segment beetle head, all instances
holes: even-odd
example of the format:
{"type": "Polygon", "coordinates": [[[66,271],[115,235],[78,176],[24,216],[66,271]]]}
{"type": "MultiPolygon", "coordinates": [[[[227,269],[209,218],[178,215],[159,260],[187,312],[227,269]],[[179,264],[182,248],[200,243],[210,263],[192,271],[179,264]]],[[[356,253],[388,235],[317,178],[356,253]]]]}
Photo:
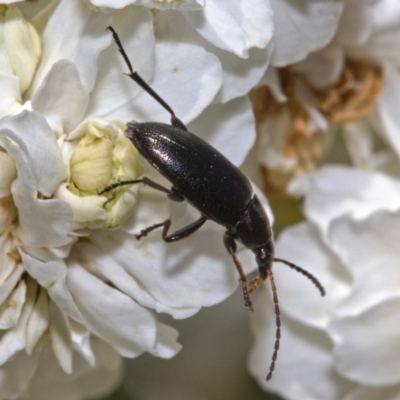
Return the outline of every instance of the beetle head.
{"type": "Polygon", "coordinates": [[[273,261],[274,261],[274,247],[272,241],[269,241],[266,245],[260,248],[253,250],[255,254],[256,260],[258,267],[260,276],[264,281],[267,277],[267,269],[271,269],[273,261]]]}

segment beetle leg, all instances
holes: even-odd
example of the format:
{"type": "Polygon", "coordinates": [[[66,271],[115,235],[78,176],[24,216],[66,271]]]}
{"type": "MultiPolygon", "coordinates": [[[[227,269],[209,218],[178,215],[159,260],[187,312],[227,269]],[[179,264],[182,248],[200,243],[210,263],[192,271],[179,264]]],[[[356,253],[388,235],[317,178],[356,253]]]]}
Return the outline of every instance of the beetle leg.
{"type": "Polygon", "coordinates": [[[165,221],[162,237],[165,242],[172,242],[180,240],[187,237],[199,229],[206,221],[208,217],[202,216],[200,218],[189,225],[169,235],[168,236],[168,231],[171,225],[171,218],[165,221]]]}
{"type": "Polygon", "coordinates": [[[141,230],[140,234],[135,234],[136,239],[139,240],[143,237],[147,236],[148,233],[160,227],[165,226],[165,224],[170,220],[168,220],[161,223],[155,224],[146,228],[145,228],[142,230],[141,230]]]}
{"type": "Polygon", "coordinates": [[[250,293],[247,286],[247,281],[246,276],[240,263],[235,254],[237,249],[236,243],[232,236],[225,232],[224,239],[224,244],[227,250],[231,256],[234,262],[240,277],[242,284],[242,288],[245,305],[249,310],[250,313],[254,311],[251,300],[249,294],[250,293]]]}
{"type": "Polygon", "coordinates": [[[250,282],[248,286],[248,290],[249,294],[253,292],[259,285],[262,280],[262,279],[259,274],[255,279],[250,282]]]}
{"type": "Polygon", "coordinates": [[[125,185],[130,185],[135,184],[142,183],[155,189],[163,192],[167,194],[170,199],[174,201],[180,202],[184,201],[184,197],[173,187],[170,189],[168,189],[146,177],[138,180],[125,181],[121,181],[110,185],[98,192],[99,195],[110,191],[118,187],[125,185]]]}
{"type": "Polygon", "coordinates": [[[135,235],[136,239],[140,240],[143,236],[147,236],[148,233],[158,228],[163,227],[163,231],[162,236],[163,240],[168,243],[177,241],[186,238],[197,230],[204,224],[207,219],[205,216],[201,216],[200,218],[189,225],[169,235],[168,234],[169,229],[171,225],[171,220],[170,218],[165,221],[161,223],[155,224],[146,228],[142,230],[140,234],[135,235]]]}

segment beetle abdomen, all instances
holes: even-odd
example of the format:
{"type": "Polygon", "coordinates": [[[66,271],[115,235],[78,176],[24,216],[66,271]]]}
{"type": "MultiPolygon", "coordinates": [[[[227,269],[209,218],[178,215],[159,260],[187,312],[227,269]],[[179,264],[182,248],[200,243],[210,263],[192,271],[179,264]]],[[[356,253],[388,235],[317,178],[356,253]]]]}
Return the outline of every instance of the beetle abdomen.
{"type": "Polygon", "coordinates": [[[163,176],[167,178],[178,191],[203,214],[213,220],[225,226],[232,226],[240,219],[252,197],[252,187],[246,176],[218,151],[200,138],[182,129],[165,124],[152,122],[146,123],[129,122],[126,134],[138,150],[163,176]]]}

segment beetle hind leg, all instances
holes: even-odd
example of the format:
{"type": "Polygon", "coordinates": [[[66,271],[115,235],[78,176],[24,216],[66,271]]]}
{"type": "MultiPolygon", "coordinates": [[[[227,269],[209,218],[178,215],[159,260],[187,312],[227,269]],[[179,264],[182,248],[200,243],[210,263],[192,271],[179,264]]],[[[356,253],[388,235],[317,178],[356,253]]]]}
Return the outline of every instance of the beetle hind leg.
{"type": "Polygon", "coordinates": [[[166,225],[170,220],[167,220],[161,223],[155,224],[151,226],[145,228],[141,230],[140,234],[135,234],[136,239],[139,240],[143,237],[147,236],[147,234],[156,229],[162,227],[166,225]]]}
{"type": "Polygon", "coordinates": [[[189,225],[183,228],[168,235],[168,232],[172,223],[170,218],[165,221],[148,227],[143,229],[140,234],[135,235],[136,239],[140,240],[142,237],[147,236],[148,233],[158,228],[163,227],[162,238],[166,243],[174,242],[183,239],[187,237],[199,229],[206,221],[208,217],[202,216],[200,218],[189,225]]]}

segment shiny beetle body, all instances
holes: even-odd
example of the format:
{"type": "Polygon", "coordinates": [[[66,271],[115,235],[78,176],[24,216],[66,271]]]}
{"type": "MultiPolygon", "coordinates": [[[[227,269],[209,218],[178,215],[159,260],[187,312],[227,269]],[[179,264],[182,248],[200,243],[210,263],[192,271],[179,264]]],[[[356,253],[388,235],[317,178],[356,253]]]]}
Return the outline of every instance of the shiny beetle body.
{"type": "Polygon", "coordinates": [[[109,28],[130,71],[127,75],[137,83],[171,114],[171,125],[154,122],[141,123],[132,121],[127,124],[126,135],[144,158],[172,184],[170,190],[145,177],[139,180],[118,182],[103,189],[100,194],[122,185],[142,183],[167,194],[170,199],[176,201],[188,200],[200,213],[200,218],[188,226],[168,235],[171,224],[170,219],[144,229],[135,237],[139,239],[158,228],[163,228],[162,238],[167,242],[173,242],[185,238],[200,228],[207,220],[211,220],[225,227],[224,244],[232,258],[239,273],[246,307],[252,313],[253,309],[249,294],[256,289],[260,282],[268,277],[272,286],[276,318],[276,337],[275,348],[267,380],[272,377],[279,347],[280,331],[280,314],[277,295],[272,272],[272,263],[276,261],[281,262],[298,271],[310,279],[324,296],[324,289],[315,277],[303,269],[287,261],[274,257],[274,248],[270,223],[262,204],[253,192],[250,182],[242,172],[217,150],[194,134],[188,132],[184,124],[178,119],[170,106],[133,70],[130,62],[114,29],[109,28]],[[258,276],[248,284],[242,268],[236,256],[236,240],[240,242],[254,253],[258,267],[258,276]]]}

